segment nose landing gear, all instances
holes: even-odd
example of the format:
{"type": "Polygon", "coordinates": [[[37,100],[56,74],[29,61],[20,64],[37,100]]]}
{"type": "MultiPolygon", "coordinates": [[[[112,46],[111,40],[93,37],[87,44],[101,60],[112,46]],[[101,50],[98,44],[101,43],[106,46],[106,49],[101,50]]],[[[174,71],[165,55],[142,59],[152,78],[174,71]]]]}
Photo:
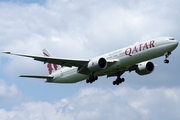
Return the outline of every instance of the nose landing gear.
{"type": "Polygon", "coordinates": [[[169,57],[170,54],[171,56],[171,52],[167,52],[165,55],[165,58],[164,63],[167,63],[168,65],[169,61],[167,58],[169,57]]]}
{"type": "Polygon", "coordinates": [[[169,61],[170,60],[165,59],[164,62],[165,63],[167,63],[168,65],[169,61]]]}

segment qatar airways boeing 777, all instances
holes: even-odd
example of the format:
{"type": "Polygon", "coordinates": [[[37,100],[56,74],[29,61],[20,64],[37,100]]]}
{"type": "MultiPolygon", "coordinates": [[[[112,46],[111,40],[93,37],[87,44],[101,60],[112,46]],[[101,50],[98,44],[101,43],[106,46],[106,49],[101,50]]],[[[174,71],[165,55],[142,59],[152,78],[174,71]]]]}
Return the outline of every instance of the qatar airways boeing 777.
{"type": "Polygon", "coordinates": [[[117,76],[117,80],[113,81],[113,85],[118,85],[123,82],[124,82],[125,79],[120,77],[124,72],[129,71],[129,72],[134,71],[138,74],[140,75],[144,75],[152,73],[154,69],[154,64],[148,60],[163,56],[165,56],[164,62],[169,64],[169,60],[167,59],[171,53],[178,45],[178,41],[171,37],[161,37],[159,38],[151,39],[151,40],[139,43],[111,52],[91,59],[73,59],[59,58],[53,57],[47,49],[43,49],[44,58],[43,56],[26,55],[24,54],[19,54],[8,52],[3,52],[3,53],[33,58],[35,60],[47,63],[49,74],[48,76],[25,75],[20,75],[20,77],[38,78],[47,79],[44,81],[54,83],[75,83],[84,80],[86,80],[87,83],[91,83],[98,79],[98,76],[102,76],[107,75],[107,77],[117,76]],[[65,69],[61,67],[66,66],[65,69]]]}

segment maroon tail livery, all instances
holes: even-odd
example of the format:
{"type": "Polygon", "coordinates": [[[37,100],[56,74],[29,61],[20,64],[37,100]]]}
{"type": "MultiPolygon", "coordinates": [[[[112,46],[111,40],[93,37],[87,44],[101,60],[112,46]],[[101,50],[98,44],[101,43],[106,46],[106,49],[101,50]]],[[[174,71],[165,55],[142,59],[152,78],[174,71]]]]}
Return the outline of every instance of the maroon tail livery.
{"type": "MultiPolygon", "coordinates": [[[[48,62],[47,66],[50,76],[54,71],[58,70],[58,65],[49,63],[48,62]]],[[[52,57],[51,53],[46,49],[43,49],[43,53],[45,57],[52,57]]]]}

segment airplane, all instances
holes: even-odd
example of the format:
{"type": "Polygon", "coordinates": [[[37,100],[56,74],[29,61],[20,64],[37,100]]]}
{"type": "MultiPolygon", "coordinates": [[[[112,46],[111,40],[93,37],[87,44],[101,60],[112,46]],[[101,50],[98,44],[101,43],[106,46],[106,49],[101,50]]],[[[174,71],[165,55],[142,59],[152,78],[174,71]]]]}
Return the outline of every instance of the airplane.
{"type": "Polygon", "coordinates": [[[44,62],[45,65],[47,62],[48,72],[49,70],[49,75],[45,76],[29,75],[21,75],[18,77],[38,78],[45,79],[45,82],[56,83],[75,83],[81,81],[86,80],[86,83],[92,83],[97,80],[99,76],[103,76],[105,75],[108,77],[106,78],[116,76],[117,78],[114,82],[113,80],[113,85],[118,85],[123,82],[125,81],[125,79],[120,77],[126,72],[129,71],[129,72],[134,71],[138,74],[141,75],[145,75],[149,74],[153,72],[155,65],[151,62],[147,60],[150,60],[158,57],[165,56],[164,64],[165,63],[169,63],[168,57],[172,54],[171,53],[178,45],[178,41],[176,40],[172,37],[160,37],[158,38],[152,39],[144,42],[136,43],[133,45],[114,51],[91,59],[73,59],[61,58],[53,57],[50,52],[46,49],[43,49],[43,52],[44,56],[40,56],[21,54],[14,53],[8,52],[4,52],[2,53],[8,54],[26,57],[32,58],[35,60],[43,62],[44,62]]]}

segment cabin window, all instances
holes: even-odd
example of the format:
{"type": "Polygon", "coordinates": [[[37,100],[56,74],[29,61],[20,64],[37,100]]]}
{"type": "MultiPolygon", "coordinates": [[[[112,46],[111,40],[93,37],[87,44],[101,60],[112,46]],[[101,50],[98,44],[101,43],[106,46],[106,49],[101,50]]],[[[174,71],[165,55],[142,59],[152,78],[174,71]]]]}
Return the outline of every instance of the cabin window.
{"type": "Polygon", "coordinates": [[[174,38],[170,38],[169,40],[176,40],[174,38]]]}

